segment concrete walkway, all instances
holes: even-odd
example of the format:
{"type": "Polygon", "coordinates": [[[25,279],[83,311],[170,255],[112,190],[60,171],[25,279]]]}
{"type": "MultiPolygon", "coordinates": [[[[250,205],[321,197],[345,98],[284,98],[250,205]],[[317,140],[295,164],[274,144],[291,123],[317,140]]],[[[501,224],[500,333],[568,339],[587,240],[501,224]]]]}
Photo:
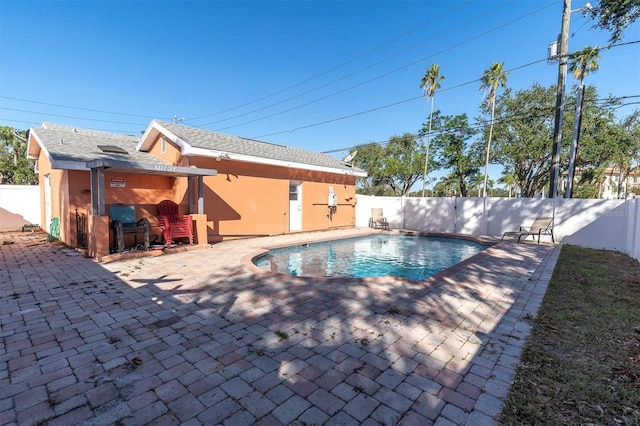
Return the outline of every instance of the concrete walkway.
{"type": "Polygon", "coordinates": [[[325,282],[318,280],[254,273],[242,267],[239,258],[261,246],[362,233],[359,229],[231,241],[218,244],[209,249],[99,264],[62,245],[47,242],[42,233],[0,234],[0,424],[95,425],[254,425],[381,425],[491,425],[495,422],[519,362],[519,358],[559,254],[560,246],[507,243],[496,245],[468,263],[420,283],[390,279],[325,282]]]}

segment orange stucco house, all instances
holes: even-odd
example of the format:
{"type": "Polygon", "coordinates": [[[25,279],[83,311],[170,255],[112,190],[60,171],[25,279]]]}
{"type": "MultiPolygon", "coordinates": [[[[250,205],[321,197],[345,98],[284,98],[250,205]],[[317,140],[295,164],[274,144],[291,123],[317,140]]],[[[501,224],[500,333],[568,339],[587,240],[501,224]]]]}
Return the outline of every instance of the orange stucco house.
{"type": "Polygon", "coordinates": [[[90,256],[99,259],[113,251],[114,244],[108,208],[115,204],[134,205],[137,218],[148,218],[153,241],[158,241],[162,234],[157,219],[159,202],[168,199],[178,203],[181,214],[190,214],[193,220],[194,242],[202,245],[237,237],[280,234],[304,231],[315,231],[355,226],[355,177],[366,177],[366,172],[329,155],[153,120],[141,138],[46,123],[40,128],[31,128],[28,133],[28,156],[36,161],[41,191],[41,221],[48,231],[65,243],[74,247],[85,241],[90,256]]]}

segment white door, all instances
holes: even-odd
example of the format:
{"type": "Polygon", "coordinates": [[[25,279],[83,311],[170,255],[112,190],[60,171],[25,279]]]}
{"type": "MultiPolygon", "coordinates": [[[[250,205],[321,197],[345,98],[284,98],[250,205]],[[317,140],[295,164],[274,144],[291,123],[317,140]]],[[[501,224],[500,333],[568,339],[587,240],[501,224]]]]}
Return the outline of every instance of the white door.
{"type": "Polygon", "coordinates": [[[290,182],[289,193],[289,220],[290,218],[289,229],[291,231],[300,231],[302,228],[301,195],[301,182],[290,182]]]}
{"type": "Polygon", "coordinates": [[[45,220],[45,226],[44,230],[49,233],[52,220],[51,203],[51,182],[50,175],[48,174],[44,176],[44,198],[45,220]]]}

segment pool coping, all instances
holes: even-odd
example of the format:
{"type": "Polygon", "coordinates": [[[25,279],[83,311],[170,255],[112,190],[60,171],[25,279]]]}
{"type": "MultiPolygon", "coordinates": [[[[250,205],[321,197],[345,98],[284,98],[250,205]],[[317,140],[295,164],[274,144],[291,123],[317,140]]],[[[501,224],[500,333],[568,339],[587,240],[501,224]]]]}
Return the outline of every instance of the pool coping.
{"type": "Polygon", "coordinates": [[[443,277],[452,273],[483,257],[491,254],[490,250],[496,245],[506,244],[496,238],[488,236],[480,236],[468,234],[439,233],[415,231],[402,229],[384,230],[372,230],[361,234],[337,238],[327,238],[300,240],[294,242],[266,245],[260,249],[254,250],[241,257],[240,264],[248,272],[265,277],[291,277],[291,275],[268,271],[255,265],[253,261],[256,257],[263,256],[273,249],[296,246],[307,244],[342,240],[383,233],[397,235],[405,235],[426,236],[459,239],[471,241],[488,246],[485,250],[422,280],[414,280],[402,277],[388,276],[356,278],[352,277],[319,277],[295,276],[295,278],[306,282],[359,283],[385,283],[391,281],[406,283],[422,283],[426,285],[433,285],[443,277]]]}

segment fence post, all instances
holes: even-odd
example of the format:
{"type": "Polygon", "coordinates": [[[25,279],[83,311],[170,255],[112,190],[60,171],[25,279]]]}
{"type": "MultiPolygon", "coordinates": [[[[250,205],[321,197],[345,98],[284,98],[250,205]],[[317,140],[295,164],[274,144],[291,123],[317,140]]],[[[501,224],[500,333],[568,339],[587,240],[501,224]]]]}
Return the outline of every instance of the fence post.
{"type": "Polygon", "coordinates": [[[458,216],[457,207],[457,197],[455,196],[452,197],[453,209],[453,232],[454,234],[457,233],[457,214],[458,216]]]}
{"type": "Polygon", "coordinates": [[[489,220],[487,206],[487,201],[488,197],[485,195],[483,198],[483,217],[485,225],[485,235],[489,235],[489,220]]]}

